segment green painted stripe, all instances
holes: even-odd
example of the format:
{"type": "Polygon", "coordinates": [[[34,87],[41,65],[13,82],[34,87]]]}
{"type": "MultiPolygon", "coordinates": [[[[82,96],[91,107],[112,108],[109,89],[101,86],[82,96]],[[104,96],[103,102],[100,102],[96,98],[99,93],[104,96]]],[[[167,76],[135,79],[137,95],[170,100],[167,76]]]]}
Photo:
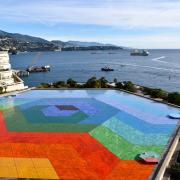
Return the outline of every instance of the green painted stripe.
{"type": "Polygon", "coordinates": [[[130,143],[140,145],[155,145],[160,146],[158,145],[163,145],[167,144],[169,137],[170,136],[166,134],[154,133],[143,133],[140,131],[132,127],[127,124],[126,124],[114,117],[112,117],[104,123],[103,124],[104,126],[108,128],[112,131],[125,139],[130,143]]]}
{"type": "Polygon", "coordinates": [[[5,121],[7,128],[9,131],[26,132],[88,132],[98,126],[96,125],[72,124],[54,123],[30,123],[26,120],[21,111],[16,109],[17,108],[13,108],[3,111],[4,117],[5,117],[5,121]]]}
{"type": "Polygon", "coordinates": [[[131,143],[130,143],[121,137],[114,133],[109,129],[101,125],[97,127],[90,132],[90,136],[91,135],[95,138],[108,149],[114,154],[120,158],[120,159],[127,160],[134,160],[138,154],[139,154],[146,151],[153,151],[157,153],[157,154],[161,154],[161,153],[163,150],[164,146],[150,145],[135,145],[131,143]]]}

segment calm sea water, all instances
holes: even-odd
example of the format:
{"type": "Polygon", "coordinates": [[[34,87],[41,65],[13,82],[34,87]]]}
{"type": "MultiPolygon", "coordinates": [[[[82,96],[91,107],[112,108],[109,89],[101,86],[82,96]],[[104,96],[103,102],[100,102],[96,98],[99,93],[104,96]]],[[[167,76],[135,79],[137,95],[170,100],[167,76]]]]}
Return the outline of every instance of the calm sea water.
{"type": "Polygon", "coordinates": [[[150,50],[150,56],[146,57],[134,57],[130,56],[130,51],[126,50],[120,50],[116,51],[99,51],[94,54],[94,51],[51,52],[42,52],[39,58],[37,58],[37,53],[21,53],[17,55],[10,57],[13,69],[25,70],[29,66],[33,64],[33,61],[35,61],[35,65],[41,66],[42,65],[51,65],[51,72],[43,73],[36,73],[32,74],[28,77],[24,77],[25,84],[29,86],[35,86],[43,82],[53,82],[61,80],[66,80],[69,78],[73,78],[79,82],[83,82],[92,76],[102,77],[102,76],[106,77],[110,82],[115,78],[121,81],[125,80],[129,80],[137,84],[146,86],[151,87],[161,88],[170,91],[180,91],[180,50],[150,50]],[[101,67],[107,66],[105,65],[113,67],[115,71],[111,72],[101,72],[101,67]],[[35,59],[38,59],[36,62],[35,59]]]}

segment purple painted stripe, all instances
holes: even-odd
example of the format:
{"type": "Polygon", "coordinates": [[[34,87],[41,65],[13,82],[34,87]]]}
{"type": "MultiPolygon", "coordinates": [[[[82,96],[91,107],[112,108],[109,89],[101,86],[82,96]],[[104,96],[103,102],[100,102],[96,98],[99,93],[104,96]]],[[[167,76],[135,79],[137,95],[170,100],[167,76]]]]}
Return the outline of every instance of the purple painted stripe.
{"type": "Polygon", "coordinates": [[[177,124],[177,121],[176,120],[172,120],[166,117],[158,117],[151,114],[150,114],[143,112],[131,107],[129,107],[120,103],[115,100],[110,99],[105,97],[96,97],[95,99],[99,100],[100,101],[110,105],[117,108],[118,109],[133,115],[134,116],[138,117],[140,119],[145,121],[149,123],[156,124],[177,124]]]}

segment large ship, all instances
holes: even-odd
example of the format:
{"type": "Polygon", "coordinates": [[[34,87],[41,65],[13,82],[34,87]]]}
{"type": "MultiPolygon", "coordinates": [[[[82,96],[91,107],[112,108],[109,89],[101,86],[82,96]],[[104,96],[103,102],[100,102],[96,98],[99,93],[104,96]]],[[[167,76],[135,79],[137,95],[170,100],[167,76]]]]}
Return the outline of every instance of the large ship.
{"type": "Polygon", "coordinates": [[[33,58],[33,62],[32,65],[27,68],[26,71],[30,73],[45,72],[51,71],[50,70],[50,66],[49,65],[41,66],[34,66],[34,64],[35,64],[37,60],[39,60],[40,57],[42,53],[40,52],[38,52],[34,59],[33,58]]]}
{"type": "Polygon", "coordinates": [[[37,72],[46,72],[50,71],[50,66],[48,65],[46,66],[42,66],[40,67],[36,66],[32,66],[27,68],[26,71],[30,73],[37,72]]]}
{"type": "Polygon", "coordinates": [[[129,54],[132,56],[148,56],[149,54],[150,53],[146,50],[136,50],[138,49],[135,50],[129,54]]]}

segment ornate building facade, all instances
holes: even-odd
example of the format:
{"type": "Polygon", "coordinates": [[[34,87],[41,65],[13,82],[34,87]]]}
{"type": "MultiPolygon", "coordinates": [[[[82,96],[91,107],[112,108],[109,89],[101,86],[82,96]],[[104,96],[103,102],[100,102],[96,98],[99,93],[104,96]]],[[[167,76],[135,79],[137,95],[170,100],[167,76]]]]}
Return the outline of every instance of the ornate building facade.
{"type": "Polygon", "coordinates": [[[9,61],[9,57],[8,52],[4,51],[0,51],[0,86],[2,90],[1,91],[5,92],[9,92],[18,90],[22,90],[26,88],[28,88],[24,86],[24,82],[15,74],[11,68],[11,65],[9,61]]]}

